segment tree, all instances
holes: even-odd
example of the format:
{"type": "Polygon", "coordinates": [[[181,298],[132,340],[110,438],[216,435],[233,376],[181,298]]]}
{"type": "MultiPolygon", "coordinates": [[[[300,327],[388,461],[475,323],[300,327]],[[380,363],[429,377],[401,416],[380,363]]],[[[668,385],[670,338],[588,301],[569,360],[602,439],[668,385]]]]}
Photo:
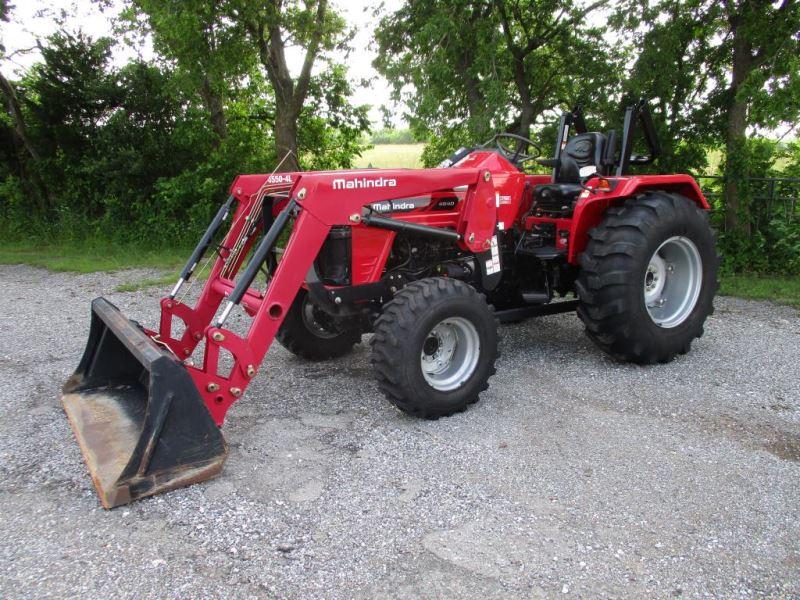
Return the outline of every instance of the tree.
{"type": "Polygon", "coordinates": [[[707,97],[709,84],[724,77],[724,68],[715,57],[716,50],[714,42],[715,23],[707,17],[706,1],[669,2],[663,6],[621,5],[612,22],[621,40],[630,40],[628,52],[636,58],[629,75],[623,84],[625,100],[631,102],[643,97],[649,100],[663,153],[655,167],[662,172],[701,172],[707,165],[707,148],[714,144],[717,137],[709,120],[707,97]]]}
{"type": "MultiPolygon", "coordinates": [[[[234,96],[254,79],[268,81],[269,89],[263,87],[256,92],[271,95],[268,117],[272,123],[276,154],[283,170],[299,170],[302,151],[299,144],[299,124],[309,100],[314,77],[313,71],[323,53],[332,49],[346,47],[350,37],[342,18],[329,8],[327,0],[269,0],[265,2],[252,2],[248,0],[190,0],[182,2],[165,2],[161,0],[130,0],[132,9],[127,19],[136,26],[144,25],[152,32],[158,51],[175,62],[206,106],[212,125],[220,140],[228,136],[226,107],[234,96]],[[289,46],[301,46],[305,52],[302,67],[296,78],[292,75],[286,56],[289,46]]],[[[367,122],[350,113],[362,131],[367,128],[367,122]]],[[[331,65],[327,65],[329,74],[338,72],[331,65]]],[[[339,89],[350,94],[349,85],[339,89]]],[[[345,113],[350,107],[341,106],[345,113]]]]}
{"type": "Polygon", "coordinates": [[[45,155],[54,155],[59,151],[75,158],[89,147],[104,121],[117,104],[119,93],[114,78],[109,76],[112,41],[109,37],[92,40],[80,32],[76,34],[58,33],[50,37],[41,48],[42,62],[33,67],[29,77],[22,81],[28,96],[26,104],[31,116],[38,144],[45,155]]]}
{"type": "Polygon", "coordinates": [[[299,171],[298,123],[309,93],[314,65],[322,52],[346,45],[349,39],[343,19],[328,8],[328,0],[269,0],[263,3],[253,3],[246,0],[234,5],[233,14],[237,20],[243,23],[251,41],[257,49],[259,60],[266,72],[275,95],[274,131],[276,151],[283,171],[299,171]],[[287,64],[286,53],[287,46],[292,44],[299,45],[305,50],[301,69],[297,77],[293,77],[287,64]]]}
{"type": "Polygon", "coordinates": [[[124,14],[131,27],[144,29],[152,34],[155,48],[162,56],[174,61],[189,86],[202,100],[206,108],[212,127],[218,138],[217,145],[229,135],[225,104],[234,90],[238,88],[243,77],[250,72],[253,65],[253,53],[246,40],[243,25],[226,18],[226,3],[222,0],[183,0],[179,2],[165,2],[161,0],[130,0],[130,8],[124,14]]]}
{"type": "Polygon", "coordinates": [[[603,40],[599,30],[588,25],[589,15],[609,3],[604,1],[581,4],[560,0],[467,0],[445,1],[409,0],[397,11],[382,18],[376,34],[380,51],[375,66],[393,84],[395,98],[409,104],[411,125],[420,136],[429,137],[434,141],[426,151],[428,163],[436,162],[429,149],[440,153],[457,145],[482,141],[493,131],[509,131],[529,138],[532,126],[559,108],[583,100],[594,106],[606,104],[620,92],[614,89],[618,80],[614,57],[603,40]]]}
{"type": "Polygon", "coordinates": [[[793,120],[800,116],[800,20],[800,4],[794,0],[783,0],[779,3],[769,0],[729,0],[724,2],[721,27],[726,39],[721,49],[729,58],[731,70],[730,84],[719,93],[712,95],[711,102],[722,106],[725,113],[725,136],[726,158],[725,178],[726,230],[750,232],[750,222],[747,216],[747,205],[740,201],[739,161],[745,156],[747,126],[772,126],[793,120]]]}
{"type": "Polygon", "coordinates": [[[800,112],[800,6],[796,0],[661,0],[653,3],[632,2],[621,7],[620,32],[634,35],[635,45],[641,50],[626,89],[657,98],[661,122],[668,133],[666,161],[699,168],[705,166],[704,147],[721,144],[725,149],[724,177],[725,224],[727,232],[750,234],[750,223],[742,179],[748,159],[747,134],[761,128],[773,128],[796,120],[800,112]]]}
{"type": "MultiPolygon", "coordinates": [[[[50,202],[48,189],[37,171],[40,158],[38,150],[31,140],[19,100],[14,86],[0,71],[0,95],[10,122],[14,147],[23,151],[27,156],[27,160],[16,152],[19,173],[31,182],[31,195],[38,204],[41,211],[44,212],[49,209],[50,202]],[[32,166],[27,165],[28,160],[32,161],[32,166]]],[[[11,7],[6,0],[0,0],[0,21],[9,22],[11,7]]],[[[0,38],[0,60],[5,58],[6,52],[5,45],[0,38]]]]}
{"type": "MultiPolygon", "coordinates": [[[[72,235],[81,236],[80,228],[91,228],[94,223],[105,221],[118,239],[141,236],[142,228],[136,227],[160,212],[160,205],[152,200],[156,184],[161,179],[172,177],[206,159],[216,138],[200,112],[177,82],[178,77],[170,70],[134,61],[117,70],[111,63],[112,40],[108,38],[93,40],[82,34],[57,33],[41,43],[42,61],[31,68],[18,84],[21,107],[29,127],[29,136],[39,152],[42,168],[37,171],[50,189],[59,189],[52,211],[31,211],[30,219],[42,221],[45,227],[56,214],[73,227],[72,235]]],[[[187,204],[175,211],[184,229],[187,204]]],[[[195,185],[194,203],[202,202],[204,194],[195,185]]],[[[28,174],[19,172],[22,181],[29,178],[28,174]]]]}
{"type": "Polygon", "coordinates": [[[595,83],[592,71],[586,68],[597,57],[602,55],[603,49],[595,30],[583,30],[586,17],[594,11],[608,4],[608,0],[601,0],[582,7],[573,2],[563,2],[559,0],[540,0],[536,2],[521,2],[517,0],[496,0],[494,4],[500,21],[505,39],[505,47],[511,59],[511,69],[516,90],[518,115],[515,124],[516,133],[528,138],[534,119],[545,111],[569,99],[569,94],[574,92],[576,85],[588,88],[580,93],[585,96],[595,83]],[[577,82],[570,81],[571,77],[579,78],[577,82]]]}
{"type": "Polygon", "coordinates": [[[457,0],[452,2],[413,0],[406,3],[397,11],[382,18],[376,33],[379,50],[374,66],[393,86],[395,98],[406,102],[409,107],[409,120],[412,128],[419,136],[431,139],[431,147],[454,147],[472,140],[483,139],[504,116],[505,110],[499,106],[507,95],[499,78],[484,78],[483,74],[496,70],[494,49],[501,43],[500,32],[487,21],[492,15],[491,3],[480,0],[457,0]]]}

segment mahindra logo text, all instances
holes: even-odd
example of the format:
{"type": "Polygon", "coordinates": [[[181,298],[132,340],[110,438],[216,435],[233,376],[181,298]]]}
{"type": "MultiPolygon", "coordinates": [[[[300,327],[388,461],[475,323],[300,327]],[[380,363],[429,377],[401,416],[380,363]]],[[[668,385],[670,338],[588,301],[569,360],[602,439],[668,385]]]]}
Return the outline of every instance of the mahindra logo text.
{"type": "Polygon", "coordinates": [[[379,177],[375,179],[361,178],[349,179],[339,178],[332,180],[332,186],[333,190],[346,190],[372,188],[397,187],[397,179],[379,177]]]}

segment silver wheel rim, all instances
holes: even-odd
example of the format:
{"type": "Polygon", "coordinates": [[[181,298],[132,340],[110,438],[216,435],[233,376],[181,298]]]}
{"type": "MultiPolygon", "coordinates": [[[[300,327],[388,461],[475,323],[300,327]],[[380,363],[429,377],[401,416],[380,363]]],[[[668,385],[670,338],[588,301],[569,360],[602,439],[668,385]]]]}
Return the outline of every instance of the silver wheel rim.
{"type": "Polygon", "coordinates": [[[702,260],[696,246],[689,238],[682,236],[674,236],[663,242],[652,256],[646,270],[644,280],[644,301],[650,317],[656,325],[665,328],[672,328],[681,324],[690,316],[698,301],[702,284],[702,260]]]}
{"type": "Polygon", "coordinates": [[[421,368],[426,381],[430,386],[439,391],[450,391],[458,388],[468,380],[476,369],[480,352],[480,342],[478,333],[474,325],[463,317],[450,317],[438,323],[426,336],[421,353],[421,368]]]}

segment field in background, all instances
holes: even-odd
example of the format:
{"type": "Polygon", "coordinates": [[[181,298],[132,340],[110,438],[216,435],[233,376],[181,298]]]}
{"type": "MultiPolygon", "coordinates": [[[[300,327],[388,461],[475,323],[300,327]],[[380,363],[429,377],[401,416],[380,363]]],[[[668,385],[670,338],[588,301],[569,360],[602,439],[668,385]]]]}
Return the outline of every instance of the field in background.
{"type": "Polygon", "coordinates": [[[419,143],[417,144],[384,144],[376,145],[372,148],[364,152],[362,156],[355,159],[354,163],[357,168],[366,168],[370,167],[379,168],[420,168],[422,165],[420,158],[425,146],[424,144],[419,143]]]}
{"type": "MultiPolygon", "coordinates": [[[[421,168],[422,164],[420,158],[425,146],[422,142],[411,144],[376,144],[361,156],[355,158],[354,163],[355,168],[365,168],[369,167],[380,168],[421,168]]],[[[704,174],[713,175],[719,175],[721,170],[722,154],[721,150],[710,150],[708,156],[709,165],[704,174]]],[[[776,168],[781,169],[788,163],[787,159],[779,159],[776,163],[776,168]]]]}

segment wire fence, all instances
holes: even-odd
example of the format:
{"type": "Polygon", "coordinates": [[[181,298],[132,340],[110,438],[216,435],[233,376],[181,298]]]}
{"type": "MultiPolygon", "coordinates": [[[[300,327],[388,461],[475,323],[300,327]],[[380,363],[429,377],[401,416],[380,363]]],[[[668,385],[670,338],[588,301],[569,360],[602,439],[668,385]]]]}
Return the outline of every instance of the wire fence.
{"type": "MultiPolygon", "coordinates": [[[[752,227],[757,230],[777,219],[788,221],[800,221],[800,178],[777,177],[773,178],[761,177],[743,179],[739,189],[750,198],[749,209],[749,215],[752,227]]],[[[711,205],[715,217],[714,221],[717,226],[724,227],[724,209],[723,198],[724,180],[722,176],[714,175],[700,175],[696,178],[703,192],[711,205]]]]}

